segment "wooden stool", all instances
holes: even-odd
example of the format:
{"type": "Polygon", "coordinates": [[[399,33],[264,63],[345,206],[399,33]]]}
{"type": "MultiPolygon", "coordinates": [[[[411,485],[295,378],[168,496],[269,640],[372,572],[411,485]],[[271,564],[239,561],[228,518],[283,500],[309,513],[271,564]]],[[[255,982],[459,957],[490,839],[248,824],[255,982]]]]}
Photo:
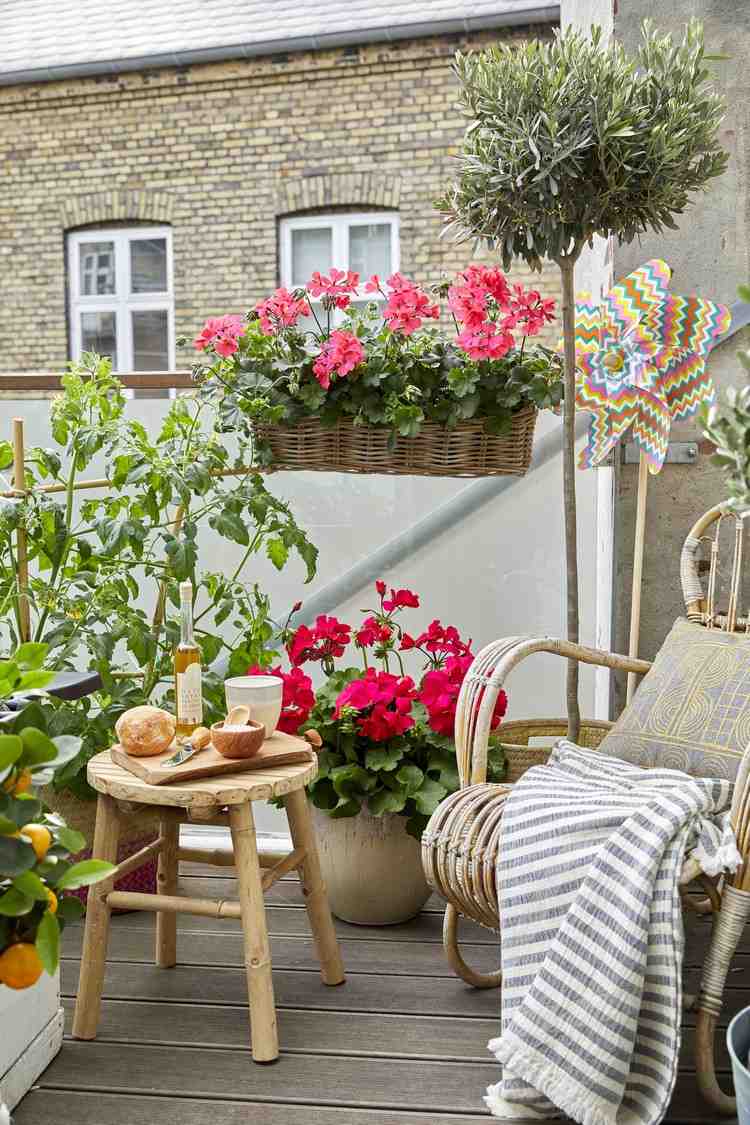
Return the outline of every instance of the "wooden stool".
{"type": "Polygon", "coordinates": [[[155,963],[165,969],[176,965],[176,913],[187,913],[215,917],[241,918],[249,1000],[252,1055],[256,1062],[273,1062],[279,1054],[270,956],[263,893],[283,875],[295,869],[300,873],[307,912],[325,985],[342,984],[344,971],[320,869],[316,843],[304,786],[316,775],[317,763],[309,762],[174,784],[152,786],[111,761],[108,750],[90,760],[87,779],[99,794],[93,850],[94,857],[116,863],[120,818],[119,802],[159,806],[159,838],[120,864],[110,878],[90,888],[73,1033],[77,1039],[96,1038],[106,962],[110,915],[113,908],[157,911],[155,963]],[[218,901],[177,896],[178,860],[236,865],[240,901],[218,901]],[[288,855],[258,856],[252,802],[281,796],[287,812],[294,848],[288,855]],[[187,821],[230,826],[234,855],[205,848],[179,848],[179,826],[187,821]],[[113,891],[115,881],[158,855],[158,894],[113,891]]]}

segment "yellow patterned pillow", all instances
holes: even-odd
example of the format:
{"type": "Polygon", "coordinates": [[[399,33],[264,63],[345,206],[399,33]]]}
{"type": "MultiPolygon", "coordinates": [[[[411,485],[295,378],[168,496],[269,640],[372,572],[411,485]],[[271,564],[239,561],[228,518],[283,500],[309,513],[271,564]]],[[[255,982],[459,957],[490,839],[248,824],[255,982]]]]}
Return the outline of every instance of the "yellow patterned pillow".
{"type": "Polygon", "coordinates": [[[603,752],[645,767],[659,766],[681,770],[695,776],[734,779],[743,753],[750,741],[750,636],[709,629],[680,618],[672,628],[657,656],[652,668],[644,678],[630,703],[599,746],[603,752]]]}

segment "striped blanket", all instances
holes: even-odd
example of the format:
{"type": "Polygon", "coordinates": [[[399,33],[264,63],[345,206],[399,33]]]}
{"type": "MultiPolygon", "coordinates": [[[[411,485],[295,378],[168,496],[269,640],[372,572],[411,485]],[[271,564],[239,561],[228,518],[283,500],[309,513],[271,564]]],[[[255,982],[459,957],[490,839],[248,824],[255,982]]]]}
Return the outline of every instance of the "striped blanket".
{"type": "Polygon", "coordinates": [[[498,879],[502,928],[502,1034],[488,1045],[502,1065],[502,1081],[488,1089],[486,1102],[495,1117],[524,1120],[566,1114],[582,1125],[651,1125],[663,1119],[675,1081],[680,1040],[683,933],[678,881],[686,854],[698,854],[705,869],[733,868],[739,860],[727,810],[732,784],[722,780],[692,778],[678,771],[641,768],[562,741],[554,749],[547,765],[530,769],[512,791],[503,814],[498,879]]]}

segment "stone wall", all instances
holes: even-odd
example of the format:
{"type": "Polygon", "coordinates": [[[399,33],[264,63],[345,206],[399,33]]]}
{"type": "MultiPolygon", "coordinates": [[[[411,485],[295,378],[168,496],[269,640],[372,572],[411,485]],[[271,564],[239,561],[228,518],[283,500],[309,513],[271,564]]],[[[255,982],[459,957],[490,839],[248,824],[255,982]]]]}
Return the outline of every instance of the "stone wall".
{"type": "MultiPolygon", "coordinates": [[[[57,370],[67,359],[65,236],[70,229],[121,222],[167,222],[173,227],[176,333],[191,336],[207,315],[244,310],[278,284],[277,241],[279,217],[313,209],[398,209],[401,219],[401,270],[427,284],[471,261],[472,248],[440,239],[441,221],[432,204],[451,179],[463,129],[450,62],[456,47],[481,46],[498,37],[488,32],[465,39],[442,37],[125,74],[10,87],[0,91],[0,161],[5,173],[0,205],[0,327],[3,343],[0,371],[57,370]]],[[[556,295],[557,273],[552,269],[542,285],[548,295],[556,295]]],[[[508,30],[509,37],[550,33],[546,28],[508,30]]],[[[515,276],[528,282],[530,274],[521,267],[515,276]]]]}

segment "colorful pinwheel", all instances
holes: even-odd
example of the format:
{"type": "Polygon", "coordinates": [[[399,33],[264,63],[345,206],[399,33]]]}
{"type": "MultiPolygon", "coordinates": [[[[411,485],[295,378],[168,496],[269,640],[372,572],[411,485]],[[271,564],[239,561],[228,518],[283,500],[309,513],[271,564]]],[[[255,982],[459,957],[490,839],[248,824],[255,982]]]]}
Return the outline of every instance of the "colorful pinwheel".
{"type": "Polygon", "coordinates": [[[660,471],[667,451],[671,422],[691,415],[702,402],[712,402],[715,393],[712,379],[705,370],[709,351],[728,328],[732,316],[726,307],[702,298],[671,295],[667,290],[672,272],[666,262],[654,258],[617,283],[598,305],[587,296],[576,301],[576,357],[578,370],[577,407],[592,413],[587,443],[580,456],[579,467],[588,468],[598,465],[629,429],[652,474],[660,471]]]}

